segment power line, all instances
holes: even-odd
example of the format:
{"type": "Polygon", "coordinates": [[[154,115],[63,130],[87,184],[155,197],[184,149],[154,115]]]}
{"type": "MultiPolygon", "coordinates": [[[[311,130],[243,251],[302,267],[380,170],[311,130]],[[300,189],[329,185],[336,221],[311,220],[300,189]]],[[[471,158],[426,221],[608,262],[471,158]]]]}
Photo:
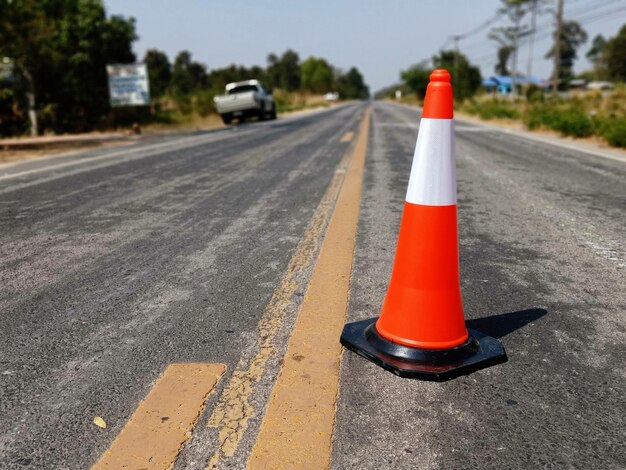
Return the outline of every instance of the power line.
{"type": "MultiPolygon", "coordinates": [[[[598,8],[606,7],[625,0],[602,0],[590,4],[582,5],[575,5],[579,8],[566,12],[565,17],[567,21],[576,21],[583,26],[621,13],[626,11],[626,6],[621,6],[609,10],[599,11],[592,11],[598,8]]],[[[460,40],[477,34],[484,30],[498,21],[504,16],[505,12],[499,11],[494,15],[486,20],[478,26],[462,34],[449,36],[439,50],[443,50],[452,43],[456,45],[460,40]]],[[[535,31],[541,31],[533,37],[535,41],[541,41],[553,35],[553,19],[550,20],[536,26],[535,31]]],[[[492,42],[488,40],[486,41],[476,42],[462,47],[462,53],[474,49],[492,49],[494,46],[492,42]]],[[[482,65],[485,61],[489,61],[489,65],[495,64],[494,56],[496,55],[495,51],[487,54],[482,54],[477,58],[472,56],[472,61],[482,65]]],[[[521,39],[518,47],[527,44],[531,38],[526,37],[521,39]]],[[[579,0],[568,0],[568,5],[581,2],[579,0]]],[[[539,53],[535,52],[532,57],[536,57],[539,53]]]]}
{"type": "MultiPolygon", "coordinates": [[[[579,18],[573,18],[570,20],[565,21],[576,21],[583,26],[587,25],[601,19],[607,18],[616,14],[617,13],[626,12],[626,6],[622,6],[613,10],[601,12],[594,12],[587,16],[579,18]]],[[[537,36],[536,39],[543,39],[549,37],[554,33],[551,31],[545,31],[537,36]]]]}
{"type": "Polygon", "coordinates": [[[624,0],[601,0],[594,4],[587,4],[582,8],[571,11],[566,10],[565,13],[566,16],[572,15],[576,15],[581,13],[590,12],[590,10],[597,8],[601,8],[610,5],[610,4],[623,1],[624,0]]]}
{"type": "MultiPolygon", "coordinates": [[[[596,21],[610,17],[618,13],[626,12],[626,6],[622,6],[610,10],[589,12],[587,9],[588,14],[581,17],[570,17],[572,21],[577,21],[583,26],[587,25],[596,21]]],[[[535,41],[539,41],[554,35],[549,23],[545,23],[536,27],[538,31],[544,31],[535,36],[535,41]]],[[[488,46],[493,47],[492,43],[488,42],[484,42],[480,43],[475,43],[463,48],[463,52],[469,49],[488,46]]],[[[477,58],[472,58],[473,61],[480,61],[493,56],[493,52],[489,54],[482,55],[477,58]]],[[[529,38],[523,38],[520,43],[520,45],[526,44],[529,40],[529,38]]],[[[613,3],[617,0],[606,0],[605,4],[613,3]]]]}
{"type": "MultiPolygon", "coordinates": [[[[620,13],[626,6],[622,6],[612,10],[604,11],[596,11],[590,12],[588,8],[572,13],[575,15],[582,13],[589,13],[589,15],[581,17],[571,16],[572,12],[565,16],[572,19],[571,20],[579,22],[583,26],[613,14],[616,13],[620,13]]],[[[545,38],[553,34],[551,21],[537,25],[535,31],[544,31],[535,36],[535,40],[545,38]]],[[[463,52],[477,48],[483,48],[487,46],[491,46],[492,43],[488,41],[479,42],[470,44],[463,47],[463,52]]],[[[593,7],[600,5],[606,6],[617,1],[624,1],[622,0],[606,0],[590,6],[593,7]]],[[[524,44],[530,39],[527,37],[521,39],[520,43],[524,44]]]]}
{"type": "Polygon", "coordinates": [[[487,20],[477,27],[466,33],[459,35],[454,36],[459,40],[464,39],[477,33],[483,31],[487,27],[496,22],[503,16],[505,12],[498,10],[493,17],[487,20]]]}

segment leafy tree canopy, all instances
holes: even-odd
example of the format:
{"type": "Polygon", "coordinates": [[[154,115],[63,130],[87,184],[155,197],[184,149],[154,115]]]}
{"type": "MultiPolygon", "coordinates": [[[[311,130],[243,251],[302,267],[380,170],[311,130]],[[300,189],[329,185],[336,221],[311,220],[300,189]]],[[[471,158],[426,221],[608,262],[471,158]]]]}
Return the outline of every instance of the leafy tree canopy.
{"type": "Polygon", "coordinates": [[[346,74],[339,74],[336,83],[336,88],[341,98],[348,99],[367,99],[369,96],[369,89],[365,83],[362,75],[356,67],[351,67],[346,74]]]}
{"type": "Polygon", "coordinates": [[[401,78],[409,90],[417,95],[421,99],[425,98],[426,89],[429,82],[429,76],[432,71],[432,67],[429,66],[429,62],[423,61],[422,63],[416,64],[401,72],[401,78]]]}
{"type": "Polygon", "coordinates": [[[301,75],[299,57],[297,53],[290,49],[284,52],[280,58],[274,54],[269,54],[267,60],[268,64],[266,81],[268,86],[273,87],[281,88],[288,91],[294,91],[300,88],[301,75]]]}
{"type": "Polygon", "coordinates": [[[152,97],[160,97],[167,91],[171,78],[171,65],[167,56],[165,53],[156,49],[149,49],[146,53],[143,60],[147,67],[150,87],[150,93],[152,97]]]}
{"type": "Polygon", "coordinates": [[[606,56],[607,70],[609,77],[615,80],[626,81],[626,24],[621,27],[621,28],[617,35],[609,40],[606,45],[606,56]]]}
{"type": "Polygon", "coordinates": [[[14,65],[17,80],[15,86],[18,108],[28,111],[32,131],[37,133],[40,113],[45,127],[59,131],[76,131],[87,130],[94,127],[108,108],[108,88],[106,72],[106,64],[134,62],[135,57],[132,51],[132,43],[136,39],[134,19],[115,16],[107,18],[102,0],[0,0],[0,56],[10,58],[14,65]]]}
{"type": "Polygon", "coordinates": [[[332,68],[325,59],[311,56],[300,65],[301,75],[301,85],[303,89],[316,93],[325,93],[331,91],[333,87],[334,79],[333,69],[332,68]]]}
{"type": "MultiPolygon", "coordinates": [[[[563,21],[561,28],[559,56],[559,82],[564,83],[573,78],[573,66],[574,62],[577,58],[577,50],[587,39],[587,33],[577,21],[563,21]]],[[[555,56],[556,44],[545,54],[545,58],[551,58],[555,56]]],[[[555,34],[555,43],[556,41],[556,32],[555,34]]]]}
{"type": "Polygon", "coordinates": [[[438,55],[433,57],[433,62],[436,68],[443,68],[448,70],[452,76],[452,82],[455,99],[461,101],[474,95],[481,85],[482,81],[481,74],[479,68],[471,64],[468,59],[464,54],[451,50],[441,51],[438,55]]]}

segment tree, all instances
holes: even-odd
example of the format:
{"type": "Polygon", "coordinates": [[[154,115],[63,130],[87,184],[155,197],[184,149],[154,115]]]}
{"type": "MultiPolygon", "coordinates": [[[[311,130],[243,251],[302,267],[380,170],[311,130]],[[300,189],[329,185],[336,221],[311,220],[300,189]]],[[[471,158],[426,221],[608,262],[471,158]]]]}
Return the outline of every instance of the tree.
{"type": "Polygon", "coordinates": [[[108,87],[105,65],[111,63],[126,63],[135,61],[131,43],[136,39],[134,20],[116,16],[107,18],[102,0],[0,0],[0,56],[9,57],[13,62],[17,78],[14,88],[19,106],[25,106],[29,116],[31,134],[39,133],[38,111],[45,109],[47,125],[58,131],[86,130],[96,125],[108,109],[108,87]]]}
{"type": "Polygon", "coordinates": [[[316,93],[324,93],[330,91],[333,86],[333,70],[326,60],[324,59],[311,56],[303,62],[300,67],[301,75],[301,87],[306,90],[316,93]]]}
{"type": "Polygon", "coordinates": [[[536,31],[536,22],[537,16],[545,12],[544,8],[548,0],[502,0],[502,5],[497,12],[505,14],[514,25],[495,28],[491,30],[488,37],[498,43],[497,56],[497,62],[494,69],[497,74],[512,76],[514,81],[519,74],[518,59],[519,43],[521,39],[528,37],[528,53],[527,76],[532,74],[534,38],[536,31]],[[526,14],[530,14],[530,26],[521,24],[526,14]]]}
{"type": "Polygon", "coordinates": [[[143,60],[146,65],[148,72],[151,96],[156,98],[162,96],[167,90],[170,84],[171,76],[172,76],[171,65],[167,56],[165,53],[156,49],[149,49],[146,53],[143,60]]]}
{"type": "Polygon", "coordinates": [[[267,60],[268,66],[265,74],[267,85],[271,87],[277,87],[289,91],[297,90],[300,86],[301,76],[301,72],[298,54],[289,48],[284,52],[280,58],[272,53],[268,55],[267,60]]]}
{"type": "Polygon", "coordinates": [[[337,91],[343,99],[367,99],[369,96],[369,88],[365,85],[363,77],[359,70],[355,67],[351,67],[346,74],[339,74],[336,81],[337,91]]]}
{"type": "Polygon", "coordinates": [[[593,64],[595,78],[598,79],[603,78],[606,74],[607,65],[606,64],[606,50],[607,40],[601,35],[596,35],[592,41],[591,47],[586,54],[586,56],[593,64]]]}
{"type": "Polygon", "coordinates": [[[96,1],[94,4],[98,10],[98,14],[105,20],[101,30],[94,33],[101,34],[102,40],[102,55],[109,60],[114,60],[120,63],[135,63],[136,57],[132,50],[132,42],[137,40],[135,20],[133,17],[127,19],[117,15],[112,16],[107,21],[105,11],[100,1],[96,1]]]}
{"type": "Polygon", "coordinates": [[[482,82],[482,79],[479,68],[471,64],[466,56],[453,50],[441,51],[438,55],[433,57],[433,62],[436,68],[443,68],[451,71],[456,69],[458,74],[457,78],[453,77],[453,81],[455,85],[453,89],[455,99],[462,101],[467,98],[473,96],[480,87],[482,82]]]}
{"type": "Polygon", "coordinates": [[[39,84],[37,80],[37,73],[44,63],[49,63],[53,54],[52,42],[57,30],[54,24],[48,20],[47,11],[35,0],[0,0],[0,56],[11,58],[17,78],[16,87],[22,91],[26,98],[31,135],[37,135],[39,131],[36,111],[37,107],[36,90],[39,84]]]}
{"type": "Polygon", "coordinates": [[[575,21],[562,21],[560,38],[557,38],[555,32],[555,44],[545,55],[546,58],[554,58],[556,49],[556,41],[560,42],[559,52],[558,69],[558,79],[561,84],[565,83],[573,77],[573,66],[574,62],[577,58],[577,50],[587,39],[587,34],[580,24],[575,21]]]}
{"type": "Polygon", "coordinates": [[[267,57],[266,80],[266,85],[271,88],[278,87],[280,83],[280,73],[278,64],[280,60],[276,54],[270,53],[267,57]]]}
{"type": "Polygon", "coordinates": [[[498,60],[494,68],[495,73],[507,76],[511,74],[508,65],[510,59],[515,51],[515,44],[516,30],[512,27],[501,27],[492,29],[488,35],[489,39],[493,40],[499,44],[497,55],[498,60]]]}
{"type": "Polygon", "coordinates": [[[42,95],[46,103],[54,103],[56,114],[54,125],[56,130],[87,131],[96,126],[109,108],[108,83],[106,71],[106,64],[135,62],[135,56],[132,50],[132,42],[136,39],[134,19],[115,16],[107,19],[102,0],[73,0],[63,2],[56,0],[63,7],[59,23],[59,33],[57,49],[60,54],[58,74],[59,86],[58,90],[48,90],[48,95],[42,95]]]}
{"type": "Polygon", "coordinates": [[[171,86],[174,94],[179,96],[186,95],[194,91],[208,86],[209,78],[206,71],[206,67],[202,64],[191,60],[191,53],[185,50],[178,53],[175,59],[172,71],[171,86]]]}
{"type": "Polygon", "coordinates": [[[507,64],[511,55],[513,51],[513,46],[500,46],[498,50],[497,57],[498,55],[498,61],[494,67],[494,70],[496,74],[508,76],[510,73],[509,69],[507,68],[507,64]]]}
{"type": "Polygon", "coordinates": [[[278,86],[288,91],[294,91],[300,87],[301,77],[301,73],[298,54],[292,50],[289,49],[283,53],[278,64],[279,79],[278,86]]]}
{"type": "Polygon", "coordinates": [[[610,78],[616,80],[626,81],[626,24],[621,27],[621,28],[617,35],[608,41],[606,47],[606,51],[607,71],[610,78]]]}
{"type": "Polygon", "coordinates": [[[406,70],[402,71],[400,75],[401,79],[409,90],[414,93],[421,99],[425,98],[426,89],[429,82],[429,77],[433,67],[429,67],[427,61],[423,61],[410,67],[406,70]]]}
{"type": "Polygon", "coordinates": [[[518,74],[518,61],[519,39],[533,32],[525,26],[521,26],[521,21],[530,9],[534,8],[536,2],[533,0],[502,0],[502,6],[499,11],[506,14],[514,25],[507,28],[507,36],[510,37],[510,44],[505,44],[501,43],[501,47],[505,46],[511,48],[512,60],[512,71],[511,69],[512,85],[511,96],[515,96],[516,90],[515,82],[518,74]]]}
{"type": "Polygon", "coordinates": [[[221,92],[228,83],[256,78],[257,79],[261,78],[262,79],[266,77],[266,75],[261,67],[255,66],[249,69],[245,67],[232,64],[229,66],[224,68],[212,70],[208,77],[208,81],[213,89],[221,92]]]}

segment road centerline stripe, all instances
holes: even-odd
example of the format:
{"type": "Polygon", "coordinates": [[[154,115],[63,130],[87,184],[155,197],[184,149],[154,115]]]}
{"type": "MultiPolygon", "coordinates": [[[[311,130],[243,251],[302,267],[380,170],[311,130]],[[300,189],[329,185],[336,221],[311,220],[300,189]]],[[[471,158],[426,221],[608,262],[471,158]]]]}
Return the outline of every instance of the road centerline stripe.
{"type": "Polygon", "coordinates": [[[352,159],[346,173],[327,231],[290,339],[281,370],[273,389],[257,439],[248,463],[249,469],[299,468],[314,469],[329,468],[335,415],[335,406],[339,391],[339,368],[342,349],[338,339],[346,320],[351,272],[355,243],[370,117],[369,108],[361,124],[352,159]]]}
{"type": "Polygon", "coordinates": [[[341,139],[341,142],[350,142],[352,139],[354,135],[354,133],[350,131],[348,132],[346,132],[341,139]]]}
{"type": "Polygon", "coordinates": [[[170,468],[176,459],[184,442],[191,437],[191,433],[208,397],[225,371],[226,366],[222,364],[198,363],[171,364],[158,379],[146,397],[139,405],[127,423],[107,450],[91,470],[131,468],[170,468]]]}

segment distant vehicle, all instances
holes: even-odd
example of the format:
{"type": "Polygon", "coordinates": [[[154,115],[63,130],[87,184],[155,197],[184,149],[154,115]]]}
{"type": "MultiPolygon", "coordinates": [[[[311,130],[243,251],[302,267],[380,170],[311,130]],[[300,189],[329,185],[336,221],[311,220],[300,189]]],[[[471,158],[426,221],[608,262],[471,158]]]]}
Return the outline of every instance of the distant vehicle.
{"type": "Polygon", "coordinates": [[[324,99],[327,101],[337,101],[339,98],[339,93],[337,92],[329,92],[324,95],[324,99]]]}
{"type": "Polygon", "coordinates": [[[225,124],[230,124],[235,117],[242,123],[247,117],[257,117],[261,120],[266,119],[276,119],[276,107],[270,92],[263,89],[258,80],[247,80],[227,84],[225,88],[226,94],[214,97],[214,101],[217,111],[225,124]]]}
{"type": "Polygon", "coordinates": [[[578,90],[585,89],[587,86],[587,81],[584,79],[573,79],[568,82],[568,88],[571,90],[578,90]]]}
{"type": "Polygon", "coordinates": [[[610,82],[606,81],[592,81],[587,84],[587,89],[594,90],[612,90],[614,89],[614,85],[610,82]]]}

